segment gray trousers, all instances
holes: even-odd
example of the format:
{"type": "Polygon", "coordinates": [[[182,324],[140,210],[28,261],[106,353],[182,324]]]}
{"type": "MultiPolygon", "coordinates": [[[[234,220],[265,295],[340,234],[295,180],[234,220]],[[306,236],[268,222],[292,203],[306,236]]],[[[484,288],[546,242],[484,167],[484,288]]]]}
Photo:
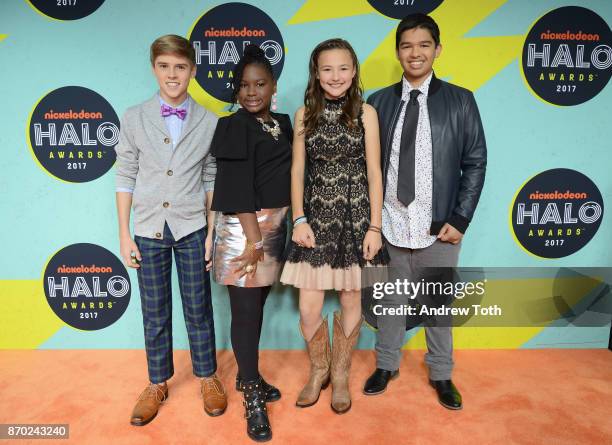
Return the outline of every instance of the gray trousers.
{"type": "MultiPolygon", "coordinates": [[[[412,249],[397,247],[390,244],[386,244],[390,258],[390,266],[401,279],[407,279],[415,282],[421,280],[420,268],[427,267],[456,267],[460,249],[460,244],[455,245],[437,240],[431,246],[421,249],[412,249]]],[[[453,360],[452,330],[449,319],[441,320],[436,316],[436,320],[424,319],[426,342],[428,351],[425,355],[425,361],[429,369],[429,379],[434,380],[448,380],[452,378],[453,360]]],[[[376,339],[377,367],[383,369],[391,371],[399,369],[401,354],[406,328],[406,315],[377,315],[378,330],[376,339]]],[[[400,307],[409,303],[409,296],[402,294],[387,295],[380,301],[383,307],[400,307]]]]}

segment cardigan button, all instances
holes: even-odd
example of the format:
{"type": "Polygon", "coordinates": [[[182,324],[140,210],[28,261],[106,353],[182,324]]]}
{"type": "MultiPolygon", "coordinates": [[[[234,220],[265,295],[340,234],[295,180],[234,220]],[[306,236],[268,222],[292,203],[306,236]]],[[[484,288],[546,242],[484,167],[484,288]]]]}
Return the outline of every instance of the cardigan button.
{"type": "Polygon", "coordinates": [[[164,202],[163,205],[164,209],[165,208],[169,207],[169,203],[168,202],[164,202]]]}
{"type": "Polygon", "coordinates": [[[173,171],[172,170],[168,170],[167,173],[168,176],[172,176],[173,175],[173,171]]]}
{"type": "Polygon", "coordinates": [[[163,141],[165,144],[169,144],[170,142],[170,140],[167,136],[166,139],[165,137],[163,141]]]}
{"type": "Polygon", "coordinates": [[[155,235],[156,238],[161,238],[161,236],[162,236],[160,232],[157,232],[155,235]]]}

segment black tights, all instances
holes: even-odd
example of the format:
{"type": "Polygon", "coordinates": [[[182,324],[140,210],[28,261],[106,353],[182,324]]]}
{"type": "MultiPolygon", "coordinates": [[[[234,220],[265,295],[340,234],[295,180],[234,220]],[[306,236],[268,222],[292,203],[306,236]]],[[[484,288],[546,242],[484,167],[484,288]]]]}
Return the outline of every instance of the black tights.
{"type": "Polygon", "coordinates": [[[249,381],[259,378],[258,363],[259,343],[262,327],[264,306],[271,287],[245,288],[228,285],[232,318],[231,325],[231,341],[238,367],[239,374],[244,381],[249,381]]]}

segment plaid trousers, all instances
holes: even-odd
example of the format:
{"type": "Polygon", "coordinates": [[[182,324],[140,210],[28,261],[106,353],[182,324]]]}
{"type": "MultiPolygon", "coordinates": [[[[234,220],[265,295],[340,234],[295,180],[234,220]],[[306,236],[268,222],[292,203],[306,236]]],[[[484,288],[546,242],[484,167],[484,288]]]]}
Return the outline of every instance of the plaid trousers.
{"type": "Polygon", "coordinates": [[[143,259],[137,272],[140,291],[149,379],[153,383],[161,383],[169,379],[174,373],[172,346],[172,292],[171,275],[173,250],[177,267],[179,286],[192,359],[193,373],[199,377],[211,376],[217,369],[212,301],[209,273],[205,269],[205,230],[201,228],[176,242],[169,228],[165,223],[163,239],[152,239],[136,236],[135,241],[143,259]]]}

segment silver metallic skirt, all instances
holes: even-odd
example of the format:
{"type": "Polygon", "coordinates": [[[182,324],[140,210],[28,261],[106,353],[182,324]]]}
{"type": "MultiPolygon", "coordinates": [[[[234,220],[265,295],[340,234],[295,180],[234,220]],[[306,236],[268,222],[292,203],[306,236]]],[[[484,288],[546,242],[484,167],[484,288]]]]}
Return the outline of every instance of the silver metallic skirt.
{"type": "Polygon", "coordinates": [[[287,218],[288,206],[283,208],[265,209],[256,212],[260,230],[264,244],[264,260],[258,263],[256,272],[252,277],[247,275],[240,277],[240,271],[233,271],[238,267],[238,263],[233,263],[229,261],[242,254],[245,248],[246,238],[239,220],[236,215],[217,213],[215,225],[215,236],[213,256],[213,278],[218,284],[242,287],[261,287],[273,285],[277,280],[281,268],[285,247],[287,231],[287,218]]]}

